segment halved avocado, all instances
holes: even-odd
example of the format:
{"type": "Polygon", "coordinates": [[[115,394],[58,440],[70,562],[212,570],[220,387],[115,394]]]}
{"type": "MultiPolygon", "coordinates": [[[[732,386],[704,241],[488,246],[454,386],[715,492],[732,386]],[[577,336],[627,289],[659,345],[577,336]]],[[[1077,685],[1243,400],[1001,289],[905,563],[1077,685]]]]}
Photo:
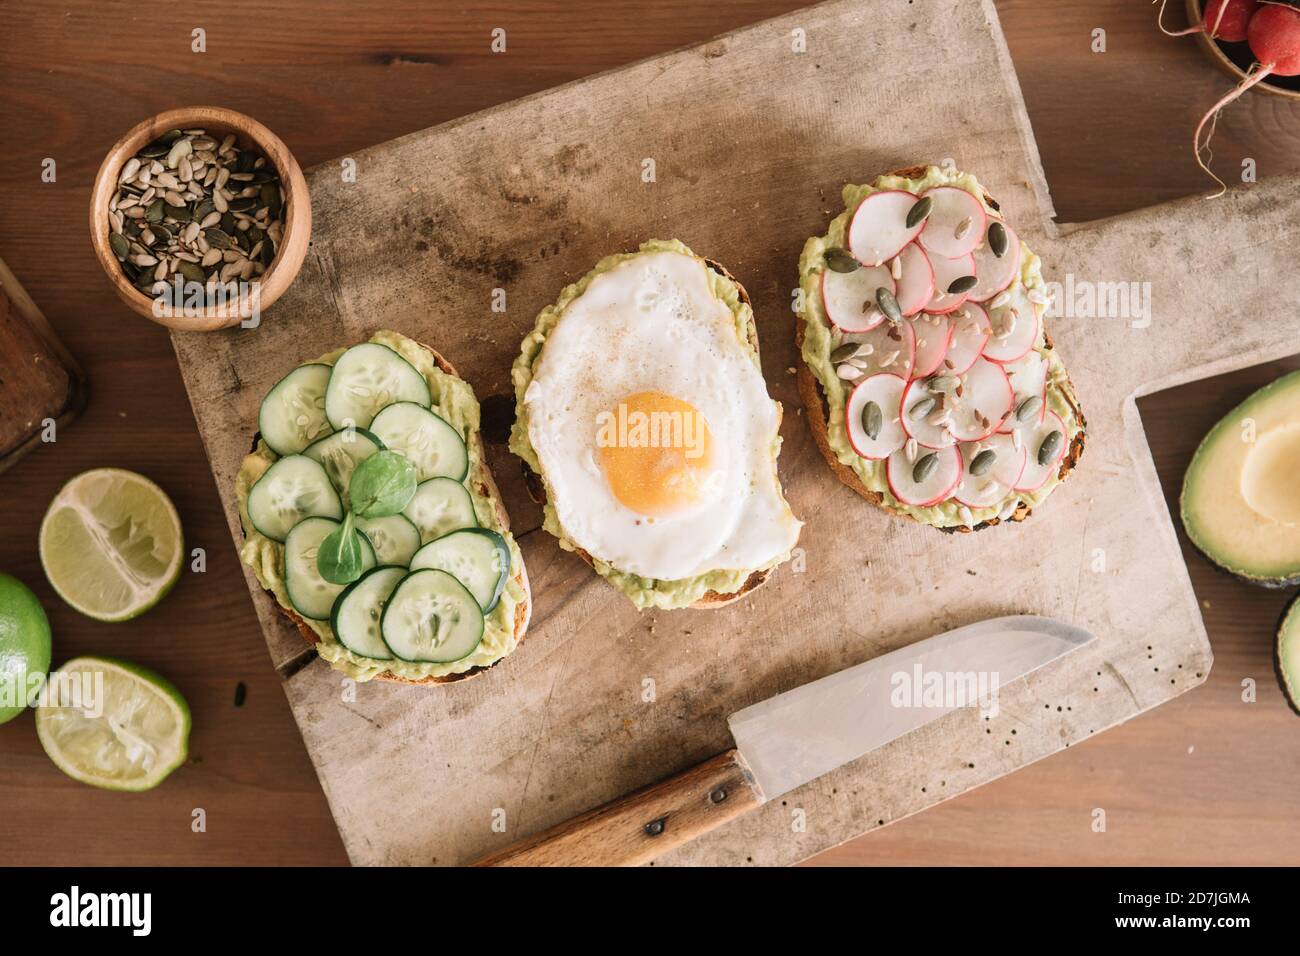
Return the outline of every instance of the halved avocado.
{"type": "Polygon", "coordinates": [[[1282,690],[1293,710],[1300,715],[1300,596],[1291,601],[1283,615],[1278,630],[1275,654],[1275,666],[1282,690]]]}
{"type": "Polygon", "coordinates": [[[1191,540],[1212,562],[1250,583],[1266,587],[1285,587],[1300,583],[1300,372],[1292,372],[1257,391],[1215,425],[1201,443],[1186,473],[1181,498],[1181,518],[1191,540]]]}

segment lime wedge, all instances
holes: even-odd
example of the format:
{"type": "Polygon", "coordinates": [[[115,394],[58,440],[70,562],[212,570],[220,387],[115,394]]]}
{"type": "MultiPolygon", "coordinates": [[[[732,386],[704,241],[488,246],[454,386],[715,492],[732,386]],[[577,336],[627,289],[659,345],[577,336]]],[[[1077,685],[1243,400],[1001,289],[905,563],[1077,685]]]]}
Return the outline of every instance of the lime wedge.
{"type": "Polygon", "coordinates": [[[46,696],[35,712],[37,734],[48,756],[67,776],[90,785],[111,790],[138,791],[154,788],[187,758],[191,720],[188,705],[177,689],[160,676],[144,668],[115,659],[88,656],[72,659],[50,675],[46,696]]]}
{"type": "Polygon", "coordinates": [[[21,582],[7,574],[0,574],[0,725],[12,719],[25,709],[29,694],[39,689],[39,682],[49,668],[51,653],[51,632],[45,612],[35,595],[21,582]]]}
{"type": "Polygon", "coordinates": [[[39,541],[40,557],[48,579],[60,597],[77,610],[97,620],[120,621],[132,618],[153,607],[178,579],[184,552],[181,524],[175,508],[164,491],[145,477],[126,470],[107,468],[84,472],[67,482],[52,502],[41,525],[39,541]]]}

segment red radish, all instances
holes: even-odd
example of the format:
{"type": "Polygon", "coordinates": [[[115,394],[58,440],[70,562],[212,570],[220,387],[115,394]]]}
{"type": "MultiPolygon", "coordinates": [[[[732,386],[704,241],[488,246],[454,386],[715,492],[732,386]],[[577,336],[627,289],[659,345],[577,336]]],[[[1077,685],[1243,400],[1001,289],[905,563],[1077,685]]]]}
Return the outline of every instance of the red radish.
{"type": "Polygon", "coordinates": [[[980,200],[962,188],[951,186],[939,186],[922,193],[921,198],[929,198],[934,204],[918,239],[929,255],[952,259],[969,255],[983,239],[986,222],[986,213],[980,200]]]}
{"type": "MultiPolygon", "coordinates": [[[[995,255],[986,236],[985,241],[973,252],[976,272],[978,280],[969,297],[971,301],[984,302],[996,296],[1009,287],[1019,273],[1022,253],[1019,237],[1011,228],[1003,223],[1007,238],[1007,249],[1001,257],[995,255]]],[[[990,218],[989,225],[1000,221],[990,218]]]]}
{"type": "Polygon", "coordinates": [[[937,411],[938,394],[929,392],[926,379],[914,379],[903,392],[900,413],[900,422],[904,431],[921,446],[930,449],[944,448],[953,445],[956,440],[945,427],[946,413],[937,411]]]}
{"type": "Polygon", "coordinates": [[[923,314],[914,318],[904,320],[912,325],[915,335],[916,353],[912,370],[912,377],[921,377],[931,375],[938,369],[947,353],[953,334],[953,327],[946,317],[923,314]]]}
{"type": "Polygon", "coordinates": [[[962,394],[958,396],[954,393],[949,396],[950,421],[946,428],[958,441],[977,441],[985,439],[997,430],[1011,410],[1013,393],[1008,377],[1000,366],[979,358],[961,379],[962,394]]]}
{"type": "Polygon", "coordinates": [[[896,297],[901,311],[905,317],[914,315],[922,310],[931,300],[935,290],[933,269],[927,256],[917,243],[913,242],[905,246],[897,257],[899,277],[897,281],[896,297]]]}
{"type": "Polygon", "coordinates": [[[907,215],[918,200],[912,193],[900,190],[885,190],[870,194],[859,204],[849,223],[846,234],[850,252],[866,266],[878,266],[896,255],[919,234],[924,225],[924,220],[909,228],[906,224],[907,215]]]}
{"type": "Polygon", "coordinates": [[[991,333],[991,324],[987,313],[982,306],[967,301],[959,310],[949,314],[948,319],[953,328],[953,335],[945,359],[953,365],[948,371],[955,374],[962,374],[969,370],[981,353],[991,333]]]}
{"type": "Polygon", "coordinates": [[[1013,292],[1003,294],[992,302],[996,302],[1005,297],[1007,301],[989,311],[992,333],[983,350],[984,357],[992,361],[1002,363],[1017,361],[1025,356],[1033,347],[1037,341],[1040,329],[1040,311],[1018,286],[1013,292]]]}
{"type": "Polygon", "coordinates": [[[952,293],[947,290],[954,281],[976,275],[974,257],[968,254],[962,257],[951,259],[935,255],[928,257],[934,271],[935,283],[935,294],[924,310],[936,314],[946,314],[958,308],[968,299],[970,290],[958,293],[952,293]]]}
{"type": "Polygon", "coordinates": [[[1027,461],[1021,477],[1014,487],[1016,491],[1032,492],[1041,488],[1057,471],[1057,467],[1064,456],[1068,446],[1068,436],[1063,422],[1055,412],[1049,411],[1041,424],[1034,428],[1025,428],[1021,430],[1022,444],[1027,452],[1027,461]],[[1061,435],[1056,453],[1044,463],[1039,464],[1038,455],[1044,442],[1053,431],[1059,431],[1061,435]]]}
{"type": "Polygon", "coordinates": [[[1180,31],[1168,31],[1163,25],[1164,1],[1157,20],[1161,30],[1167,35],[1175,37],[1204,33],[1214,39],[1230,42],[1240,42],[1246,39],[1248,23],[1260,6],[1259,0],[1210,0],[1204,7],[1202,22],[1180,31]]]}
{"type": "Polygon", "coordinates": [[[856,385],[846,402],[846,429],[851,446],[860,457],[874,460],[886,458],[905,444],[907,437],[899,421],[899,411],[906,382],[901,376],[883,372],[865,378],[856,385]],[[881,428],[874,439],[868,435],[862,415],[869,401],[874,402],[881,413],[881,428]]]}
{"type": "Polygon", "coordinates": [[[897,327],[888,322],[884,322],[867,332],[844,335],[844,342],[857,342],[861,347],[859,354],[852,359],[854,363],[862,366],[867,376],[881,372],[890,372],[906,379],[910,378],[915,352],[915,337],[910,323],[904,322],[897,327]]]}
{"type": "Polygon", "coordinates": [[[823,303],[828,319],[836,326],[845,332],[866,332],[880,324],[886,318],[876,305],[877,290],[883,287],[893,293],[896,284],[887,268],[877,266],[873,267],[861,267],[849,273],[838,272],[828,268],[822,272],[822,293],[823,303]]]}
{"type": "Polygon", "coordinates": [[[1246,38],[1257,63],[1238,86],[1218,101],[1202,118],[1194,134],[1194,155],[1198,166],[1216,181],[1220,188],[1211,198],[1222,196],[1228,187],[1206,164],[1203,152],[1208,152],[1209,140],[1213,134],[1213,127],[1203,147],[1201,137],[1206,124],[1217,117],[1221,110],[1248,90],[1271,75],[1286,76],[1300,76],[1300,10],[1275,3],[1265,3],[1258,8],[1249,21],[1246,38]]]}
{"type": "Polygon", "coordinates": [[[1013,406],[1018,409],[1022,402],[1031,397],[1039,396],[1041,403],[1038,413],[1029,422],[1021,423],[1013,416],[1009,416],[998,432],[1009,433],[1015,428],[1033,427],[1041,423],[1046,413],[1047,397],[1046,393],[1048,364],[1037,351],[1032,351],[1016,362],[1003,365],[1013,389],[1013,406]]]}
{"type": "Polygon", "coordinates": [[[928,507],[946,499],[962,478],[962,460],[959,450],[954,446],[931,452],[919,449],[914,461],[910,459],[905,450],[895,452],[887,458],[886,475],[891,492],[897,500],[906,505],[921,507],[928,507]],[[929,454],[935,454],[938,461],[920,483],[915,480],[915,470],[919,461],[929,454]]]}

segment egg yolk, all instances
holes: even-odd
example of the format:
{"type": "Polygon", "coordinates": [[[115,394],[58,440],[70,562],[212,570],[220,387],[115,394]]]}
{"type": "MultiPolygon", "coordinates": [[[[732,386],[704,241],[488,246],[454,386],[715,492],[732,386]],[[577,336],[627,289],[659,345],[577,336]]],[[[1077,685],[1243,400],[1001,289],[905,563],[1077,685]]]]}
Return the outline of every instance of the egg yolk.
{"type": "Polygon", "coordinates": [[[662,517],[691,508],[709,496],[712,467],[711,435],[705,418],[692,404],[661,392],[647,391],[627,396],[613,409],[598,414],[597,451],[601,467],[614,496],[629,509],[646,516],[662,517]]]}

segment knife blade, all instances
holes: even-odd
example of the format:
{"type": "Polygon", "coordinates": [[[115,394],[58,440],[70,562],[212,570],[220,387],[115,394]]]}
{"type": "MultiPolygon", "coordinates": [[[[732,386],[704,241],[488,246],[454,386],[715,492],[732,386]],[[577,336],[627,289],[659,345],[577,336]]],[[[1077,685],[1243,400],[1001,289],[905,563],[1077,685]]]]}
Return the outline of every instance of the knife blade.
{"type": "Polygon", "coordinates": [[[803,685],[736,712],[728,720],[736,747],[670,778],[518,842],[479,861],[479,865],[632,865],[646,862],[753,809],[960,708],[968,706],[995,706],[1000,689],[1096,639],[1090,632],[1046,617],[1023,615],[986,620],[931,637],[803,685]]]}

